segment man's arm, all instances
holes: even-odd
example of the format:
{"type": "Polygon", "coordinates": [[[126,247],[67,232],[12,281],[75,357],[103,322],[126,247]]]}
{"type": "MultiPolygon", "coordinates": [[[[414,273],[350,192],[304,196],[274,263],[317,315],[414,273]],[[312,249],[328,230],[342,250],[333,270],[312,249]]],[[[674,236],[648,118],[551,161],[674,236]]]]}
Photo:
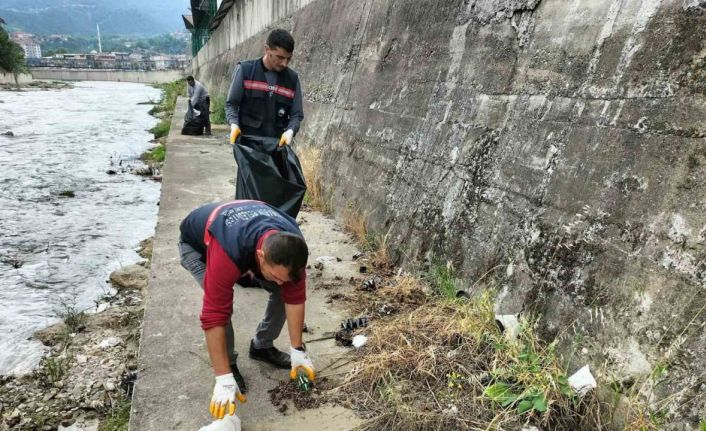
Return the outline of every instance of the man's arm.
{"type": "Polygon", "coordinates": [[[297,79],[295,95],[290,113],[290,118],[289,123],[287,129],[291,129],[294,133],[296,135],[304,118],[303,101],[302,91],[301,86],[299,79],[297,79]]]}
{"type": "Polygon", "coordinates": [[[302,334],[305,317],[305,304],[285,304],[285,311],[291,346],[296,348],[302,346],[303,340],[302,334]]]}
{"type": "Polygon", "coordinates": [[[217,326],[206,330],[205,333],[208,352],[211,360],[214,375],[218,376],[231,373],[227,350],[225,326],[217,326]]]}
{"type": "Polygon", "coordinates": [[[239,125],[239,107],[242,101],[243,95],[243,78],[242,69],[239,63],[235,69],[227,98],[225,102],[225,111],[227,120],[229,124],[239,125]]]}
{"type": "Polygon", "coordinates": [[[229,361],[226,343],[225,327],[231,317],[233,302],[233,287],[240,276],[240,271],[223,249],[216,239],[212,238],[207,250],[206,267],[204,278],[204,293],[202,310],[200,318],[202,328],[205,332],[208,351],[211,359],[215,376],[230,373],[229,361]]]}

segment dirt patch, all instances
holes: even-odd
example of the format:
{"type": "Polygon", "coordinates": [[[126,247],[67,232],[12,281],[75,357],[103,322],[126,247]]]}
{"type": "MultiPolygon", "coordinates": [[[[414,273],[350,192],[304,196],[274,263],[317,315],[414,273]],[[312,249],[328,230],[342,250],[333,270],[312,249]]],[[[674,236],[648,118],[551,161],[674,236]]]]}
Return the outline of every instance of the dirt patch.
{"type": "Polygon", "coordinates": [[[329,402],[329,398],[325,393],[333,387],[328,378],[321,378],[315,382],[309,391],[304,392],[300,390],[295,381],[286,381],[280,382],[275,388],[268,391],[272,404],[279,409],[280,413],[285,413],[289,408],[290,403],[298,410],[317,408],[329,402]]]}

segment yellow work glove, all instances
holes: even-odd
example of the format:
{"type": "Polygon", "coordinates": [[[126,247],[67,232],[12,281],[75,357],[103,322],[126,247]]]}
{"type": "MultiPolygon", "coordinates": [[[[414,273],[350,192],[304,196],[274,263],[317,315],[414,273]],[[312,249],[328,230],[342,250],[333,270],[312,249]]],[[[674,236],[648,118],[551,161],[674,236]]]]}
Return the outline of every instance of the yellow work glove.
{"type": "Polygon", "coordinates": [[[238,137],[241,133],[241,131],[238,125],[236,124],[231,124],[230,145],[234,145],[238,137]]]}
{"type": "Polygon", "coordinates": [[[242,403],[246,403],[246,397],[241,393],[232,373],[216,376],[216,380],[213,393],[210,404],[209,410],[212,416],[217,419],[222,419],[226,414],[233,415],[236,410],[236,399],[242,403]]]}
{"type": "Polygon", "coordinates": [[[288,145],[291,143],[293,136],[294,133],[292,129],[288,129],[282,134],[279,142],[279,146],[288,145]]]}
{"type": "Polygon", "coordinates": [[[303,350],[299,350],[291,346],[290,351],[291,365],[290,378],[295,380],[300,369],[306,372],[308,379],[313,382],[316,377],[312,361],[309,359],[307,352],[303,350]]]}

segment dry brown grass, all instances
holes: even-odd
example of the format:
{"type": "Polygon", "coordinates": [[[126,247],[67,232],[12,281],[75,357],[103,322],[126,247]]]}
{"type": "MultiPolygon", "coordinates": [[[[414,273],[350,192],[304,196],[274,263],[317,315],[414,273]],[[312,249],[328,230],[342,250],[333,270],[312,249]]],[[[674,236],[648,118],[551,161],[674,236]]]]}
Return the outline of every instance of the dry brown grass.
{"type": "Polygon", "coordinates": [[[376,268],[383,269],[387,269],[392,266],[392,261],[389,252],[389,234],[382,234],[371,232],[368,226],[367,215],[362,211],[349,204],[343,212],[343,224],[344,230],[352,236],[360,247],[366,251],[371,262],[376,268]]]}
{"type": "MultiPolygon", "coordinates": [[[[360,429],[367,430],[518,430],[528,423],[552,430],[591,430],[604,429],[599,419],[597,402],[593,394],[582,399],[562,393],[564,374],[553,348],[538,342],[531,325],[527,323],[517,341],[507,340],[495,324],[492,295],[487,293],[471,301],[450,301],[436,299],[388,319],[374,319],[365,332],[369,338],[362,357],[340,388],[348,395],[348,403],[371,417],[360,429]],[[504,407],[487,396],[487,388],[500,383],[505,384],[518,396],[518,400],[504,407]],[[519,414],[516,405],[536,391],[546,397],[547,410],[543,413],[532,410],[519,414]]],[[[396,289],[401,301],[420,289],[420,283],[411,278],[400,280],[377,293],[394,299],[396,289]]]]}
{"type": "Polygon", "coordinates": [[[358,244],[360,246],[364,248],[367,242],[368,236],[368,230],[367,217],[361,210],[354,208],[352,204],[350,204],[343,210],[343,226],[345,231],[351,235],[358,244]]]}
{"type": "Polygon", "coordinates": [[[326,198],[323,186],[322,170],[321,151],[315,147],[306,147],[298,150],[298,157],[301,164],[307,187],[307,204],[318,210],[326,213],[330,212],[330,203],[326,198]]]}

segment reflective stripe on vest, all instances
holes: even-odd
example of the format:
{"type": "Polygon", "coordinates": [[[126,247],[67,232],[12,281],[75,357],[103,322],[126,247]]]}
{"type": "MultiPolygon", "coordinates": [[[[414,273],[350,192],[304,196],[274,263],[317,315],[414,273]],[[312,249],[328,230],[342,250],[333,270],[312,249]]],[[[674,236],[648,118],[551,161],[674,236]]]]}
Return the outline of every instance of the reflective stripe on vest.
{"type": "Polygon", "coordinates": [[[210,226],[218,215],[220,210],[225,207],[231,205],[239,203],[256,202],[252,200],[238,200],[234,201],[227,202],[216,207],[210,214],[208,218],[205,226],[204,235],[204,243],[207,248],[211,242],[212,236],[209,230],[210,226]]]}
{"type": "Polygon", "coordinates": [[[245,90],[257,90],[265,92],[272,92],[279,95],[292,99],[294,99],[295,91],[289,89],[278,85],[271,86],[266,82],[250,80],[244,80],[243,82],[245,90]]]}

